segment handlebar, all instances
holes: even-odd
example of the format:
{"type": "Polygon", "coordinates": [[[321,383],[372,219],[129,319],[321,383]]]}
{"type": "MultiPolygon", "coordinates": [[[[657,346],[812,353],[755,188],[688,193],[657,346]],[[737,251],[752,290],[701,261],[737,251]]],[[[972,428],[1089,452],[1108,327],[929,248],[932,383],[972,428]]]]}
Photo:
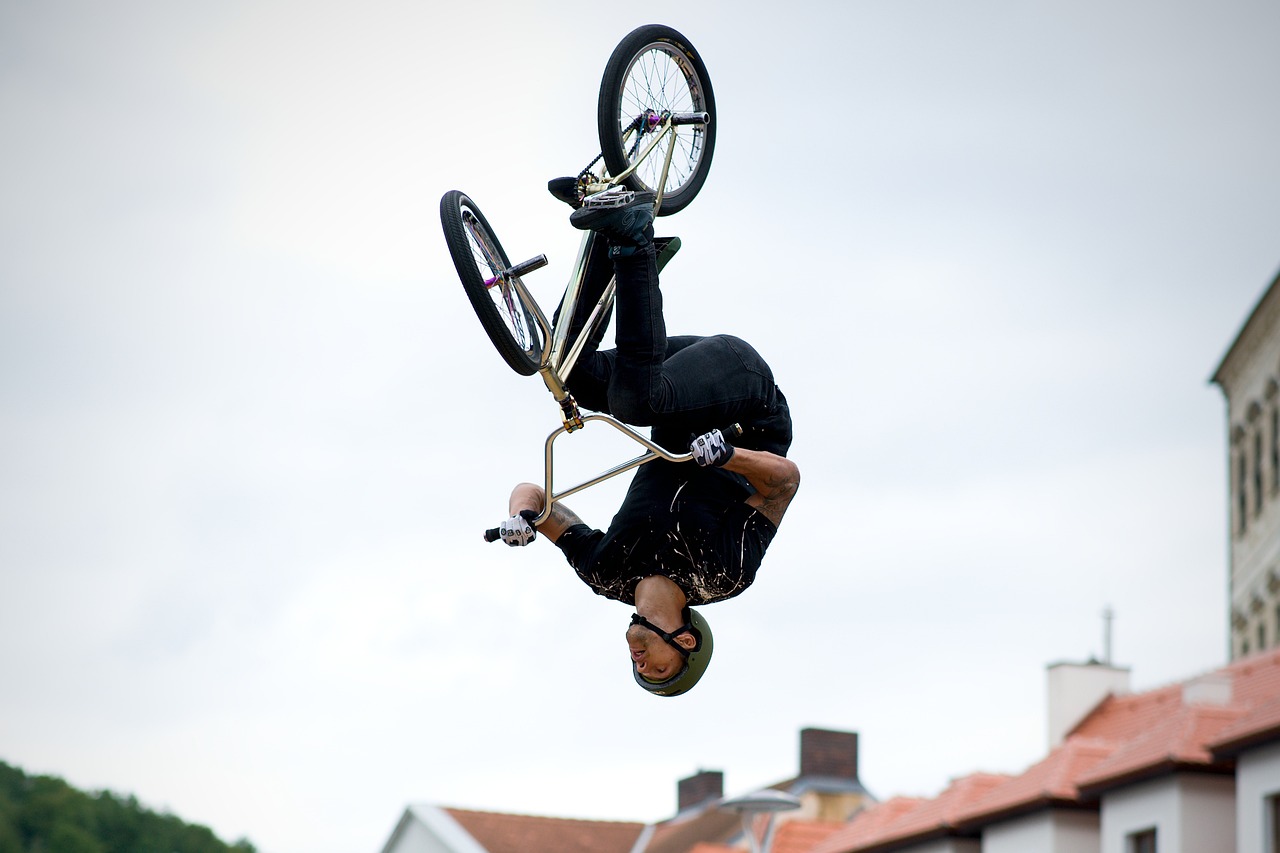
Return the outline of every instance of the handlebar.
{"type": "MultiPolygon", "coordinates": [[[[741,437],[745,431],[740,424],[736,422],[720,430],[727,437],[735,439],[741,437]]],[[[501,536],[499,527],[494,527],[484,531],[483,538],[485,542],[493,542],[499,540],[501,536]]],[[[682,458],[675,461],[692,461],[692,454],[687,454],[682,458]]]]}

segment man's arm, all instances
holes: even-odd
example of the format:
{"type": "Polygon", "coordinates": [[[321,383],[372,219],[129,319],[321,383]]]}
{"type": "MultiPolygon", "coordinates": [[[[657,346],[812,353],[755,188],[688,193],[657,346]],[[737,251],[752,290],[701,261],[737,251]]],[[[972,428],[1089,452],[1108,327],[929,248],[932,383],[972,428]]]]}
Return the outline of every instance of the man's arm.
{"type": "MultiPolygon", "coordinates": [[[[562,503],[557,501],[553,506],[547,519],[535,528],[553,543],[557,542],[561,534],[570,527],[583,522],[575,513],[562,503]]],[[[545,499],[545,491],[542,487],[529,483],[521,483],[514,488],[509,500],[509,510],[512,517],[524,510],[530,510],[538,514],[542,511],[545,499]]]]}
{"type": "Polygon", "coordinates": [[[775,525],[779,525],[788,506],[798,489],[800,479],[799,468],[787,458],[765,451],[757,451],[739,447],[733,449],[733,454],[723,466],[724,470],[741,474],[756,491],[746,502],[759,511],[775,525]]]}

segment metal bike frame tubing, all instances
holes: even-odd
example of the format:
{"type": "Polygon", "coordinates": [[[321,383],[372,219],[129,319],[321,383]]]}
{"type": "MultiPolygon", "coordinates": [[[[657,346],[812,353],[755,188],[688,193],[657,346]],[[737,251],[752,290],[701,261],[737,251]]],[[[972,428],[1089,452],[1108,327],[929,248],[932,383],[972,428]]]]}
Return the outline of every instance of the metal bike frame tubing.
{"type": "MultiPolygon", "coordinates": [[[[545,501],[543,509],[534,523],[541,524],[548,518],[555,502],[657,459],[683,463],[692,459],[692,453],[672,454],[613,417],[603,414],[592,414],[585,417],[576,426],[562,425],[546,438],[544,455],[545,501]],[[646,452],[562,492],[554,492],[554,442],[560,436],[591,421],[600,421],[608,424],[645,448],[646,452]]],[[[538,372],[558,403],[569,398],[566,382],[587,342],[601,323],[610,315],[617,282],[611,278],[576,339],[570,344],[567,338],[585,281],[587,260],[596,235],[589,231],[583,237],[571,277],[560,302],[559,321],[554,328],[519,277],[513,277],[511,283],[518,291],[523,302],[533,309],[534,317],[542,332],[544,342],[538,372]]],[[[667,133],[674,135],[674,124],[669,117],[654,138],[627,170],[609,180],[615,186],[632,173],[651,153],[667,133]]],[[[675,146],[674,141],[665,154],[655,205],[660,205],[675,146]]]]}
{"type": "Polygon", "coordinates": [[[557,438],[569,431],[567,427],[561,427],[550,434],[546,440],[544,460],[545,469],[544,484],[546,498],[543,510],[534,522],[535,526],[544,522],[550,515],[554,503],[578,492],[659,458],[674,462],[687,462],[693,458],[691,453],[672,454],[652,441],[611,416],[603,414],[593,414],[585,417],[583,422],[599,421],[610,425],[645,448],[645,453],[610,469],[573,487],[558,493],[554,491],[554,443],[557,438]]]}

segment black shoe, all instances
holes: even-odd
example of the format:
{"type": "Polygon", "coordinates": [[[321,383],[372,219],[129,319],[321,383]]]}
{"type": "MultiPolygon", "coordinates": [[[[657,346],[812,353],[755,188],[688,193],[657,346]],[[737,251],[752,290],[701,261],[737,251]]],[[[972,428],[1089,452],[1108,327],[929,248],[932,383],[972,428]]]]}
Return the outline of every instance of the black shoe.
{"type": "Polygon", "coordinates": [[[574,177],[560,177],[551,179],[548,183],[548,190],[554,197],[568,204],[576,210],[583,205],[578,190],[578,179],[574,177]]]}
{"type": "Polygon", "coordinates": [[[581,208],[571,213],[570,222],[575,228],[594,231],[603,235],[615,246],[628,247],[642,247],[651,243],[655,193],[649,192],[635,192],[616,189],[588,197],[581,208]]]}

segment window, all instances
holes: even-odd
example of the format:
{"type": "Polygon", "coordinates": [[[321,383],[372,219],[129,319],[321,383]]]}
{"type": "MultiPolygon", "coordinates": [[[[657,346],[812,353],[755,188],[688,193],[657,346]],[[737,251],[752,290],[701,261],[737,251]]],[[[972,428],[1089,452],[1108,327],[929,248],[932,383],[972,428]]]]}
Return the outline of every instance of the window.
{"type": "Polygon", "coordinates": [[[1248,506],[1247,501],[1247,457],[1242,448],[1237,454],[1237,496],[1238,518],[1238,534],[1244,534],[1247,529],[1248,506]]]}
{"type": "Polygon", "coordinates": [[[1254,497],[1254,514],[1260,513],[1263,505],[1263,438],[1260,428],[1254,437],[1254,466],[1253,475],[1254,497]]]}
{"type": "Polygon", "coordinates": [[[1267,832],[1267,844],[1266,848],[1267,853],[1280,853],[1280,795],[1272,795],[1266,799],[1266,812],[1268,825],[1267,832]]]}
{"type": "Polygon", "coordinates": [[[1272,409],[1271,418],[1271,451],[1272,488],[1273,492],[1280,492],[1280,404],[1272,409]]]}
{"type": "Polygon", "coordinates": [[[1128,835],[1126,853],[1157,853],[1157,845],[1156,841],[1157,833],[1155,828],[1128,835]]]}

